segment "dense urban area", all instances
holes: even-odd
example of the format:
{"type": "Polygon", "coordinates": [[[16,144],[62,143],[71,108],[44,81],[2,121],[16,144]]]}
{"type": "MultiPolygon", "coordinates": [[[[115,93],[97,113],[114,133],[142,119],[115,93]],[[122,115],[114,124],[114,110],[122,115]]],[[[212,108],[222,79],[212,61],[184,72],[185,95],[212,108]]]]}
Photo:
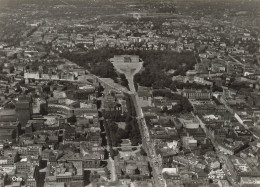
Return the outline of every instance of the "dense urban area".
{"type": "Polygon", "coordinates": [[[260,0],[187,0],[183,1],[171,0],[36,0],[0,0],[0,187],[171,187],[260,187],[260,0]]]}

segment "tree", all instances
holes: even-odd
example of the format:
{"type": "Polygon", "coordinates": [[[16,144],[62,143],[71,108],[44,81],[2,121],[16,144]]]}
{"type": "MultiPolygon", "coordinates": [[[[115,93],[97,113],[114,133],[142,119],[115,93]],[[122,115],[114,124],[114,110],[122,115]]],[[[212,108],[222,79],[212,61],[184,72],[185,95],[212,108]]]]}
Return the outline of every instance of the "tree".
{"type": "Polygon", "coordinates": [[[6,86],[5,91],[5,93],[9,93],[9,89],[8,86],[6,86]]]}
{"type": "Polygon", "coordinates": [[[77,121],[77,119],[75,115],[73,115],[67,119],[67,122],[72,123],[78,122],[77,121]]]}
{"type": "Polygon", "coordinates": [[[106,148],[104,151],[104,159],[108,159],[109,158],[109,154],[106,148]]]}
{"type": "Polygon", "coordinates": [[[102,105],[101,100],[98,100],[96,101],[97,109],[100,109],[101,105],[102,105]]]}
{"type": "Polygon", "coordinates": [[[126,134],[125,130],[124,130],[120,128],[118,128],[116,135],[118,139],[126,139],[127,138],[127,134],[126,134]]]}
{"type": "Polygon", "coordinates": [[[107,167],[105,167],[104,170],[108,179],[110,179],[111,171],[110,173],[110,169],[109,171],[107,167]]]}
{"type": "Polygon", "coordinates": [[[140,152],[141,155],[146,156],[147,156],[147,154],[143,148],[144,147],[141,147],[140,152]]]}
{"type": "Polygon", "coordinates": [[[16,86],[15,92],[22,92],[21,86],[18,84],[16,86]]]}
{"type": "Polygon", "coordinates": [[[140,171],[137,167],[135,170],[135,174],[138,175],[140,174],[140,171]]]}
{"type": "Polygon", "coordinates": [[[50,86],[44,86],[43,88],[43,92],[49,93],[50,91],[50,86]]]}
{"type": "Polygon", "coordinates": [[[43,104],[41,104],[40,107],[40,114],[45,115],[47,115],[48,114],[47,105],[43,104]]]}
{"type": "Polygon", "coordinates": [[[181,113],[184,109],[183,105],[179,104],[177,104],[173,106],[172,111],[174,113],[181,113]]]}
{"type": "Polygon", "coordinates": [[[15,69],[14,68],[12,65],[10,68],[10,73],[13,73],[15,69]]]}

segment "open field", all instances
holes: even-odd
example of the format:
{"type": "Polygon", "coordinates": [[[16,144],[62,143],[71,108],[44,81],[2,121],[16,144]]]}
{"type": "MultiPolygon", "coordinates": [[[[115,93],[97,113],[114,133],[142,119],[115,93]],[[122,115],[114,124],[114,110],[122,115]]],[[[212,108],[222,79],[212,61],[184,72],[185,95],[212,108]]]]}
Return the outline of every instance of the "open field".
{"type": "Polygon", "coordinates": [[[129,63],[123,62],[113,62],[112,60],[112,63],[115,69],[120,73],[125,75],[127,80],[128,80],[130,91],[135,91],[134,83],[133,79],[135,75],[136,74],[141,70],[143,66],[143,62],[134,62],[136,63],[130,62],[129,63]]]}

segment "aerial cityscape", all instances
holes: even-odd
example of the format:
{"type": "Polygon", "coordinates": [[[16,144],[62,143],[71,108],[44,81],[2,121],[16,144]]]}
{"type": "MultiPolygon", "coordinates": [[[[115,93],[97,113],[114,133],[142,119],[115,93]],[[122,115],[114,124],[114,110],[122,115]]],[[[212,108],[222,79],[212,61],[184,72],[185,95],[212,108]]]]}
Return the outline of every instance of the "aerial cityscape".
{"type": "Polygon", "coordinates": [[[260,187],[260,0],[0,0],[0,187],[240,187],[260,187]]]}

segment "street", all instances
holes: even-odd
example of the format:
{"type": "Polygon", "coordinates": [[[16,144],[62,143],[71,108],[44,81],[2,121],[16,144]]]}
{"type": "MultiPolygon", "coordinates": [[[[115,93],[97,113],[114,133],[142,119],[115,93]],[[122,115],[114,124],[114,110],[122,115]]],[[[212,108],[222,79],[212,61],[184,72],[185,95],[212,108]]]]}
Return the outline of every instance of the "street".
{"type": "Polygon", "coordinates": [[[137,101],[137,94],[135,93],[136,94],[131,94],[131,97],[133,102],[135,106],[137,117],[142,138],[142,143],[145,150],[147,154],[147,157],[150,163],[153,170],[153,178],[156,186],[162,186],[162,187],[166,186],[166,184],[162,177],[161,172],[162,172],[162,168],[157,164],[155,163],[159,163],[159,159],[158,158],[155,150],[155,146],[153,146],[149,131],[145,121],[143,113],[141,108],[137,101]]]}
{"type": "MultiPolygon", "coordinates": [[[[226,165],[227,158],[226,160],[225,157],[228,157],[221,152],[219,151],[218,150],[217,144],[214,138],[212,137],[204,123],[200,120],[198,116],[197,115],[197,119],[201,122],[200,125],[208,138],[210,139],[212,144],[215,148],[216,151],[214,152],[217,154],[217,158],[218,157],[220,162],[223,166],[226,165]]],[[[229,174],[226,169],[222,170],[224,171],[225,175],[226,176],[228,181],[234,186],[236,185],[235,182],[232,177],[229,176],[229,174]]]]}
{"type": "MultiPolygon", "coordinates": [[[[139,124],[139,127],[142,138],[142,143],[143,147],[147,154],[148,161],[149,161],[152,168],[152,173],[155,186],[160,187],[166,187],[166,183],[163,178],[161,172],[162,172],[162,168],[160,166],[160,162],[158,158],[155,150],[155,146],[153,146],[152,140],[151,140],[149,131],[145,121],[141,106],[138,104],[137,100],[138,96],[135,89],[133,79],[128,77],[128,82],[130,90],[131,91],[127,91],[123,89],[118,89],[118,87],[113,87],[113,85],[103,81],[103,80],[98,77],[93,75],[93,77],[98,78],[99,81],[103,82],[103,84],[108,84],[109,87],[111,87],[120,92],[123,92],[130,95],[135,107],[136,113],[136,117],[139,124]]],[[[113,177],[114,170],[112,169],[111,174],[112,174],[112,178],[115,179],[114,175],[113,177]]],[[[111,164],[111,168],[115,168],[114,167],[112,161],[111,164]]]]}

